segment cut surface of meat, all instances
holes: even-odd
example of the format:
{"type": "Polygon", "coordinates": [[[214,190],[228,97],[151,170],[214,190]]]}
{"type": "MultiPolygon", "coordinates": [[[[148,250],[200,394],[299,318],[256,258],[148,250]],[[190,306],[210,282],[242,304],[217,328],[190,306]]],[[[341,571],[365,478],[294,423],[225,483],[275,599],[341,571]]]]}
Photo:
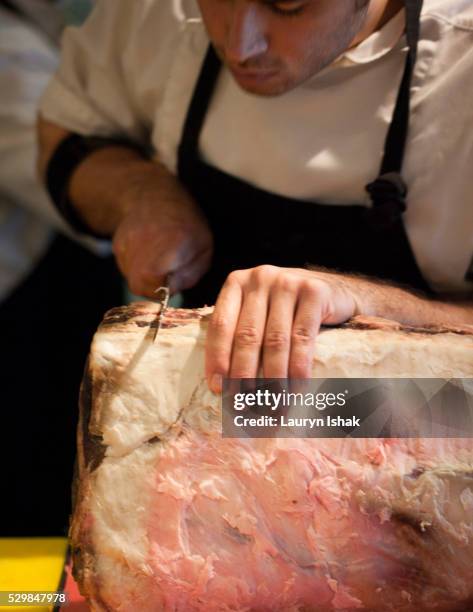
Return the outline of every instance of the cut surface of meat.
{"type": "MultiPolygon", "coordinates": [[[[204,374],[204,351],[207,325],[212,309],[186,310],[167,309],[156,342],[151,341],[159,307],[151,303],[138,303],[108,312],[93,341],[82,387],[74,513],[71,528],[75,575],[93,610],[129,611],[329,612],[333,610],[473,612],[473,442],[471,438],[433,439],[302,439],[296,438],[232,439],[221,436],[221,398],[208,391],[204,374]]],[[[313,373],[317,378],[473,378],[473,327],[412,329],[393,322],[363,317],[354,319],[340,328],[324,328],[318,337],[313,373]]]]}

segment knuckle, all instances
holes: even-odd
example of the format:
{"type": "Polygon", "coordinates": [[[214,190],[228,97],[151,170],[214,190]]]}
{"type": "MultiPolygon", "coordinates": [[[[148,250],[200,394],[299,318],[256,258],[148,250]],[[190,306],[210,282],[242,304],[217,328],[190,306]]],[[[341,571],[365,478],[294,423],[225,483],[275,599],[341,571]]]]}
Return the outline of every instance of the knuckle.
{"type": "Polygon", "coordinates": [[[252,273],[251,274],[252,278],[257,284],[261,284],[265,283],[268,279],[272,279],[276,273],[277,267],[265,264],[256,267],[252,269],[252,273]]]}
{"type": "Polygon", "coordinates": [[[311,329],[305,326],[295,326],[292,332],[292,341],[297,344],[307,346],[311,345],[314,339],[314,335],[311,329]]]}
{"type": "Polygon", "coordinates": [[[246,325],[237,329],[235,335],[235,345],[239,347],[255,347],[260,345],[261,341],[260,336],[255,326],[251,325],[246,325]]]}
{"type": "Polygon", "coordinates": [[[267,348],[277,350],[283,350],[288,348],[290,343],[290,339],[287,333],[283,331],[279,330],[271,330],[267,332],[264,341],[264,347],[267,348]]]}
{"type": "Polygon", "coordinates": [[[230,323],[228,319],[225,314],[219,313],[214,313],[210,320],[209,325],[211,332],[220,335],[224,334],[228,331],[230,327],[230,323]]]}
{"type": "Polygon", "coordinates": [[[317,279],[305,279],[302,283],[301,288],[303,291],[313,297],[319,297],[323,294],[324,290],[324,284],[317,279]]]}
{"type": "Polygon", "coordinates": [[[280,274],[277,279],[275,284],[277,289],[284,292],[291,293],[296,291],[297,286],[295,281],[290,275],[286,274],[280,274]]]}
{"type": "Polygon", "coordinates": [[[242,276],[242,271],[240,270],[235,270],[231,272],[230,272],[227,277],[225,283],[227,286],[231,285],[240,284],[240,283],[242,276]]]}

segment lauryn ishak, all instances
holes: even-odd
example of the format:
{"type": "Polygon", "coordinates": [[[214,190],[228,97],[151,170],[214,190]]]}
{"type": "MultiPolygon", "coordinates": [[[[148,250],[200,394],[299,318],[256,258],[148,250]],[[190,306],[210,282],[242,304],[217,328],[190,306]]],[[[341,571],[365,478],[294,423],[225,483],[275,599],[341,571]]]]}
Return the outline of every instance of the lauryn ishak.
{"type": "Polygon", "coordinates": [[[299,427],[308,428],[312,429],[316,427],[360,427],[360,418],[356,417],[352,417],[344,418],[339,415],[335,416],[329,416],[314,418],[307,417],[299,418],[290,418],[283,415],[279,417],[270,416],[250,417],[245,417],[241,415],[234,416],[234,424],[239,427],[288,427],[292,428],[299,427]]]}

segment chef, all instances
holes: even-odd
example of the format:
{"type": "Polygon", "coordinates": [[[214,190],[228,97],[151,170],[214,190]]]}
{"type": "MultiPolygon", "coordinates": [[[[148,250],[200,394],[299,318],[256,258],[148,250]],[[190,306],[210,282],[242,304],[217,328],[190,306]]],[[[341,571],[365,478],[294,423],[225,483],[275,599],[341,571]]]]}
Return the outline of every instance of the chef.
{"type": "Polygon", "coordinates": [[[168,282],[173,292],[182,292],[187,307],[216,302],[207,342],[207,375],[212,389],[219,392],[222,376],[253,377],[261,364],[264,377],[308,377],[319,325],[340,324],[355,315],[376,315],[415,325],[473,324],[473,183],[470,178],[473,161],[473,10],[470,0],[228,0],[170,1],[101,0],[86,25],[65,35],[62,63],[43,99],[39,129],[41,147],[39,166],[54,203],[76,230],[111,239],[118,264],[134,293],[151,297],[156,287],[168,282]]]}

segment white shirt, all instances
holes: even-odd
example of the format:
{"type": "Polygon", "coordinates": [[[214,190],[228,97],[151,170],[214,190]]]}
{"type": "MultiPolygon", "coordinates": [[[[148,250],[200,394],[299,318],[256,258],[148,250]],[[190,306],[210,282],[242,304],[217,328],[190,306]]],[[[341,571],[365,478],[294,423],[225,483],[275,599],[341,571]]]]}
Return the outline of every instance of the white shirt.
{"type": "MultiPolygon", "coordinates": [[[[379,172],[385,138],[391,118],[405,62],[404,13],[400,13],[385,26],[306,83],[280,97],[262,98],[240,90],[227,71],[223,68],[210,105],[200,139],[201,155],[211,164],[258,187],[290,197],[332,204],[369,204],[364,185],[375,179],[379,172]]],[[[176,169],[176,155],[185,115],[209,40],[193,0],[101,0],[84,28],[67,30],[61,64],[42,101],[43,116],[81,134],[125,134],[134,139],[151,142],[159,159],[174,173],[176,169]]],[[[421,26],[421,38],[411,97],[412,115],[403,173],[410,190],[405,225],[416,259],[425,278],[436,291],[471,292],[473,284],[464,279],[473,257],[473,132],[473,5],[471,0],[425,0],[421,26]]]]}
{"type": "MultiPolygon", "coordinates": [[[[96,253],[110,253],[110,247],[103,242],[83,238],[73,234],[53,208],[45,191],[36,178],[36,118],[39,99],[58,64],[58,50],[52,40],[37,27],[8,10],[0,9],[0,237],[0,301],[7,297],[27,276],[45,253],[51,242],[55,228],[76,239],[96,253]]],[[[47,14],[51,18],[51,6],[47,14]]]]}

